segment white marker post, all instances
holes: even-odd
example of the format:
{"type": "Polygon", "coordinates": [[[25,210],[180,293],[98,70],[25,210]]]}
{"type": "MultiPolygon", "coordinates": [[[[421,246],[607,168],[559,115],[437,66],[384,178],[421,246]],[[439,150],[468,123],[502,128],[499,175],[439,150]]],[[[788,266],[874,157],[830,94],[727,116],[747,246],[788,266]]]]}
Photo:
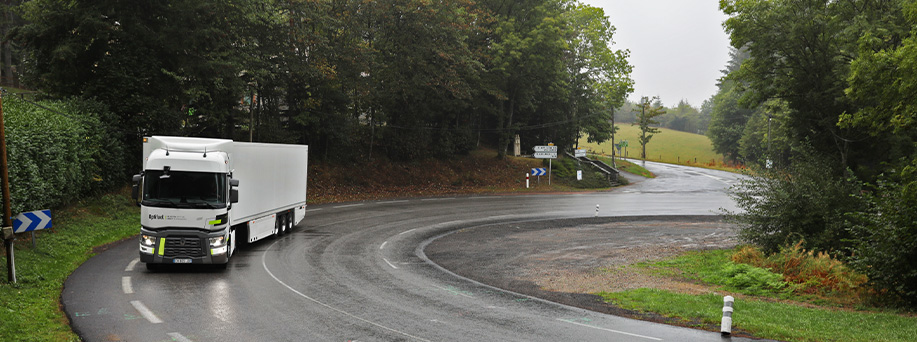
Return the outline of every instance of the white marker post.
{"type": "Polygon", "coordinates": [[[528,190],[529,186],[530,178],[530,174],[528,173],[526,173],[526,187],[528,190]]]}
{"type": "Polygon", "coordinates": [[[596,208],[595,217],[597,217],[599,212],[599,204],[596,204],[596,208]]]}
{"type": "Polygon", "coordinates": [[[723,316],[721,322],[721,333],[723,336],[727,336],[731,335],[732,315],[733,314],[734,298],[731,296],[725,296],[724,299],[723,316]]]}

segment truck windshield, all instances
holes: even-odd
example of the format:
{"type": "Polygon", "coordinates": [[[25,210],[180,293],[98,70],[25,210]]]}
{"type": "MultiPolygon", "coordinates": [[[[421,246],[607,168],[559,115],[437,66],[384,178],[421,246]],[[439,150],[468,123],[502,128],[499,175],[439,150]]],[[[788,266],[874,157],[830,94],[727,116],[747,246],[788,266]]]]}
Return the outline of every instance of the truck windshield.
{"type": "Polygon", "coordinates": [[[162,207],[191,208],[202,208],[213,209],[226,207],[226,175],[219,173],[191,172],[179,171],[169,171],[167,177],[162,177],[164,173],[162,170],[146,170],[143,182],[143,197],[142,204],[147,206],[162,207]]]}

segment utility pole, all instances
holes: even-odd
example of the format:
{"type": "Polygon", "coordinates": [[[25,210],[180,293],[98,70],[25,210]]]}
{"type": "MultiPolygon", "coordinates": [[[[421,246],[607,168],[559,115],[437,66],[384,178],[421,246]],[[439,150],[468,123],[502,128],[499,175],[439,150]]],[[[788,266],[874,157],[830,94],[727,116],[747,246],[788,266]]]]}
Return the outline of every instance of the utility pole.
{"type": "Polygon", "coordinates": [[[7,149],[5,135],[5,127],[3,115],[2,98],[4,90],[0,87],[0,174],[2,174],[2,198],[4,213],[2,224],[4,243],[7,253],[8,279],[10,283],[16,283],[15,271],[14,254],[13,250],[14,246],[15,235],[12,231],[12,216],[11,211],[7,156],[7,149]]]}
{"type": "Polygon", "coordinates": [[[771,146],[771,127],[772,115],[769,113],[767,114],[768,118],[768,124],[767,139],[766,164],[766,168],[770,169],[772,165],[771,146]]]}

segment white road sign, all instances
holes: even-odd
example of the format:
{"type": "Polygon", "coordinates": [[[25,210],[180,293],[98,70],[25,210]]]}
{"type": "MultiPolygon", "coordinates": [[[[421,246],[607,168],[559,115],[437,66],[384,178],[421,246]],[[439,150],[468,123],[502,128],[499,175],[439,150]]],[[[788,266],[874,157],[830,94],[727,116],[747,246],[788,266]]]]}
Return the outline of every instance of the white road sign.
{"type": "Polygon", "coordinates": [[[537,152],[551,152],[556,154],[558,149],[557,146],[534,146],[534,151],[537,152]]]}
{"type": "Polygon", "coordinates": [[[556,159],[557,157],[557,153],[555,152],[535,152],[534,154],[534,158],[543,159],[556,159]]]}

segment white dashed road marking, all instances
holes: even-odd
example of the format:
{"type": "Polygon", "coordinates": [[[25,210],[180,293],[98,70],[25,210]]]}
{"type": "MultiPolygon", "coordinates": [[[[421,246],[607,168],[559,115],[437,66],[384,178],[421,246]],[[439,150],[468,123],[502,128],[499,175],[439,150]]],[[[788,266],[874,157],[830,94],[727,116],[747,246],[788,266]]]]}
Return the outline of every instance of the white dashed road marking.
{"type": "Polygon", "coordinates": [[[122,277],[122,288],[124,293],[126,294],[130,294],[134,293],[131,282],[131,277],[127,276],[123,276],[125,277],[122,277]]]}
{"type": "Polygon", "coordinates": [[[130,302],[139,313],[145,318],[149,321],[154,324],[162,323],[164,322],[160,319],[141,302],[139,300],[135,300],[130,302]]]}
{"type": "Polygon", "coordinates": [[[132,260],[125,269],[126,272],[130,272],[134,270],[134,267],[138,264],[140,260],[139,258],[136,258],[132,260]]]}

